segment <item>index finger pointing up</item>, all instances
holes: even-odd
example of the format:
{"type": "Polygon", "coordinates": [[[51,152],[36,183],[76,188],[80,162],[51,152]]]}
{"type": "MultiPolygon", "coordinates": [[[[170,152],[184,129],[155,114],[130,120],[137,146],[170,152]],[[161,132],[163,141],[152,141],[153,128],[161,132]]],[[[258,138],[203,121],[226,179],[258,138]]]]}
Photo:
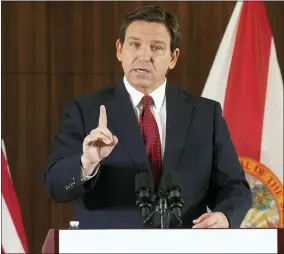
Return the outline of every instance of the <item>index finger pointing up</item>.
{"type": "Polygon", "coordinates": [[[107,126],[107,118],[106,109],[104,105],[101,105],[100,108],[99,124],[99,128],[100,127],[106,128],[107,126]]]}

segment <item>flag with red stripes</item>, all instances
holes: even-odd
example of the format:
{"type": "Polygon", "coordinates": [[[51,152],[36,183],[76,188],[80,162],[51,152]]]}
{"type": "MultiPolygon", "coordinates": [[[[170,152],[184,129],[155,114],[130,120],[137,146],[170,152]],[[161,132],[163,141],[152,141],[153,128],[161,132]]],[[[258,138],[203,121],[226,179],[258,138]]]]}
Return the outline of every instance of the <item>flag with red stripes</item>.
{"type": "Polygon", "coordinates": [[[28,253],[28,248],[24,228],[20,208],[15,190],[12,181],[10,174],[4,145],[2,140],[1,157],[1,173],[2,177],[1,181],[2,185],[2,232],[1,253],[28,253]]]}
{"type": "Polygon", "coordinates": [[[253,193],[253,204],[240,227],[283,227],[283,82],[277,58],[275,46],[264,3],[260,2],[237,2],[218,50],[203,91],[202,96],[220,102],[223,109],[223,115],[226,120],[230,133],[238,155],[253,193]]]}

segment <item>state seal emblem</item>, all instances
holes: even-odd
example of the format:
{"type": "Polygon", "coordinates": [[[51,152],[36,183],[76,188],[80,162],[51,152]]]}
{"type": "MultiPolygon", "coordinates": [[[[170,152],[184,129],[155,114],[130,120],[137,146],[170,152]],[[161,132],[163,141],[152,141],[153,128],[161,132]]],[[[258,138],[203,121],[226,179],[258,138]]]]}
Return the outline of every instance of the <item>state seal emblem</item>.
{"type": "Polygon", "coordinates": [[[264,165],[257,161],[248,157],[239,157],[242,166],[246,174],[246,178],[249,183],[252,191],[253,201],[252,208],[248,212],[245,217],[241,225],[241,228],[283,228],[283,185],[274,173],[268,168],[264,165]]]}

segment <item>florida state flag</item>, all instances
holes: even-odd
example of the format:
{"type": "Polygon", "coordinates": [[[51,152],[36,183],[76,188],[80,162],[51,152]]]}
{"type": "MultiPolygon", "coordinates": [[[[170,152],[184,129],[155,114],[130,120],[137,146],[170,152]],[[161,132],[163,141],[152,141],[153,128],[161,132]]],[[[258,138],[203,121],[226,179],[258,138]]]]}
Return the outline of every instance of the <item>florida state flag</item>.
{"type": "Polygon", "coordinates": [[[219,101],[222,105],[224,118],[225,118],[240,160],[244,169],[253,193],[253,206],[247,214],[241,227],[283,227],[283,82],[277,58],[275,46],[268,20],[264,2],[237,2],[220,45],[203,92],[202,96],[219,101]]]}

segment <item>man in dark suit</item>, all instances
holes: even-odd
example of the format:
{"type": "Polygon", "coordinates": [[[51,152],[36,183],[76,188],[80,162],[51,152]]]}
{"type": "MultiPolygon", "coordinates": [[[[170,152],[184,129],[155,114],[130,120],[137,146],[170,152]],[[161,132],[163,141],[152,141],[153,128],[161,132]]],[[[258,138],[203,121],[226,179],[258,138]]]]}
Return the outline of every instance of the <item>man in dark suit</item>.
{"type": "Polygon", "coordinates": [[[116,85],[71,101],[66,104],[61,125],[54,141],[49,166],[44,175],[44,180],[51,197],[56,202],[76,201],[74,220],[79,221],[81,228],[142,228],[140,215],[136,207],[135,176],[138,172],[149,172],[158,189],[163,175],[174,170],[182,176],[182,195],[185,201],[182,216],[184,228],[218,228],[239,227],[252,202],[251,192],[233,145],[218,102],[190,95],[168,84],[166,77],[167,71],[175,67],[179,54],[179,25],[175,15],[166,12],[157,6],[140,7],[127,15],[121,27],[120,36],[116,43],[118,59],[121,63],[126,76],[116,85]],[[208,206],[211,212],[206,212],[208,206]]]}

